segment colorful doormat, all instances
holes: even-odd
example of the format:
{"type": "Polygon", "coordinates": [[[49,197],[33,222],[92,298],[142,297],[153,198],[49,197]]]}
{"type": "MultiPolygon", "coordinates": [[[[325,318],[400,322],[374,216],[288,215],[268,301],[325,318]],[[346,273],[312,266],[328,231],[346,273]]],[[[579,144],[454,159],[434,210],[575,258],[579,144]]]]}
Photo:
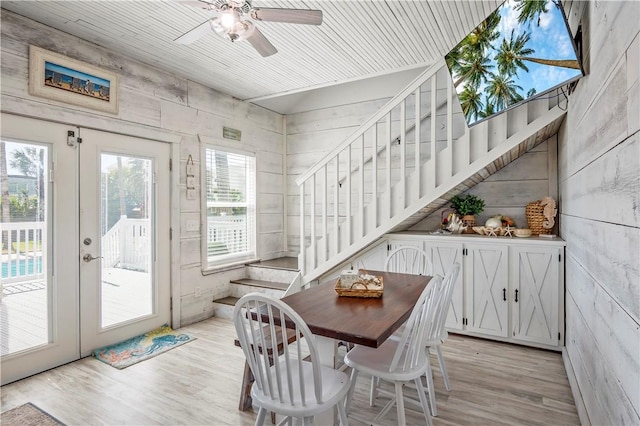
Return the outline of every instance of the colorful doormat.
{"type": "Polygon", "coordinates": [[[65,425],[38,407],[31,403],[27,403],[0,414],[0,423],[4,426],[54,426],[65,425]]]}
{"type": "Polygon", "coordinates": [[[176,347],[196,339],[186,334],[178,334],[172,328],[165,324],[165,325],[139,336],[134,337],[120,343],[95,350],[93,354],[97,359],[106,363],[116,368],[121,369],[153,357],[176,347]]]}

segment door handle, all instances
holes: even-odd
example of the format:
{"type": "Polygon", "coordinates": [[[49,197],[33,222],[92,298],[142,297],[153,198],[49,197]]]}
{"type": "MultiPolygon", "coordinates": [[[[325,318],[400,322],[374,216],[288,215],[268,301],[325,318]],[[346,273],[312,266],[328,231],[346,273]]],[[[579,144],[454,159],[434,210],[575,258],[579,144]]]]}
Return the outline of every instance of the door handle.
{"type": "Polygon", "coordinates": [[[503,300],[505,301],[507,300],[506,295],[506,288],[503,288],[503,300]]]}
{"type": "Polygon", "coordinates": [[[515,293],[515,301],[517,304],[518,300],[518,291],[516,288],[515,293]]]}
{"type": "Polygon", "coordinates": [[[83,259],[84,262],[88,262],[87,263],[97,259],[102,258],[102,256],[96,257],[94,257],[90,254],[85,254],[82,259],[83,259]]]}

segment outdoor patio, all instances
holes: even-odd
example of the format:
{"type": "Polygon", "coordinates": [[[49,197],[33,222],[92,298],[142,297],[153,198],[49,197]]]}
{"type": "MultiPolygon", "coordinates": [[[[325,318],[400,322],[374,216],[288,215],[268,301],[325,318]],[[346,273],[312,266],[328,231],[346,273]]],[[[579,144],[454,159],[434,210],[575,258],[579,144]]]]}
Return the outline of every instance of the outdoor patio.
{"type": "MultiPolygon", "coordinates": [[[[0,355],[3,356],[47,343],[49,339],[47,328],[48,318],[47,295],[47,288],[43,280],[26,280],[2,285],[3,296],[0,305],[0,355]]],[[[150,290],[150,277],[148,273],[134,271],[116,268],[105,268],[103,272],[102,291],[102,323],[104,327],[151,313],[153,296],[150,290]]]]}

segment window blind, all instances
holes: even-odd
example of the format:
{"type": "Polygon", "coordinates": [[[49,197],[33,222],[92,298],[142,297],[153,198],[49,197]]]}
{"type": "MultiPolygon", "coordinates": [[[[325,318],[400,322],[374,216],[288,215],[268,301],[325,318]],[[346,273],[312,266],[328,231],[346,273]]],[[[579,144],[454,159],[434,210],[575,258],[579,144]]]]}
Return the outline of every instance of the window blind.
{"type": "Polygon", "coordinates": [[[208,147],[205,154],[206,170],[206,212],[207,224],[206,228],[207,256],[208,263],[216,265],[255,256],[255,206],[256,202],[255,185],[255,157],[208,147]]]}

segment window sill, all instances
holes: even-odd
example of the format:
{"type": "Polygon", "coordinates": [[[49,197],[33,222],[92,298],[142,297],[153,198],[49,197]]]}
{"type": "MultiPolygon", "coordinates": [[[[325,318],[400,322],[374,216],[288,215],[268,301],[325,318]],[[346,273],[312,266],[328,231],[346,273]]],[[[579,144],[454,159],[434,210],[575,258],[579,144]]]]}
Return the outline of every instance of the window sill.
{"type": "Polygon", "coordinates": [[[212,266],[208,266],[204,268],[201,272],[203,276],[209,275],[226,271],[236,269],[243,267],[247,264],[256,262],[260,260],[259,258],[250,258],[252,259],[247,259],[233,262],[221,265],[212,266]]]}

